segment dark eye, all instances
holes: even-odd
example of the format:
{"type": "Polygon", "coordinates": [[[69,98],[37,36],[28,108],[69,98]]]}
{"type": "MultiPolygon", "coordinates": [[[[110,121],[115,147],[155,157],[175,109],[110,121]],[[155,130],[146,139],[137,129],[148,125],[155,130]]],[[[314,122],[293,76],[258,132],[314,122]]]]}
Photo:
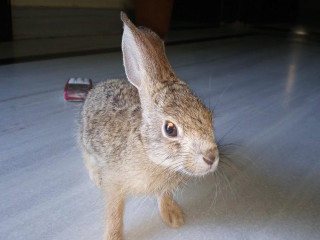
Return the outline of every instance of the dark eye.
{"type": "Polygon", "coordinates": [[[175,124],[169,121],[168,120],[165,124],[165,128],[166,134],[170,137],[176,137],[177,135],[177,129],[175,125],[175,124]]]}

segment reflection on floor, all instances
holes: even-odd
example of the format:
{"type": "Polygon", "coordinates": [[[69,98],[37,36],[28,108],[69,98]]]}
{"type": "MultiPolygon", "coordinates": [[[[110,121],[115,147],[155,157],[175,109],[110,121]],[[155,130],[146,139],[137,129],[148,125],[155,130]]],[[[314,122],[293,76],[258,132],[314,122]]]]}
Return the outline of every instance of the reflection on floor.
{"type": "MultiPolygon", "coordinates": [[[[161,222],[154,198],[130,198],[127,202],[125,217],[125,239],[228,239],[320,239],[320,190],[319,186],[320,170],[320,125],[320,47],[319,43],[261,36],[244,37],[172,46],[167,47],[168,56],[178,76],[188,82],[192,88],[215,113],[215,131],[217,138],[230,158],[221,163],[217,174],[192,181],[175,195],[186,215],[186,224],[178,230],[169,229],[161,222]]],[[[104,79],[124,77],[121,52],[112,53],[57,59],[0,66],[1,87],[0,92],[0,193],[0,239],[30,240],[57,239],[101,239],[103,228],[103,204],[98,190],[90,181],[75,142],[76,120],[81,104],[63,101],[63,86],[69,76],[91,77],[95,83],[104,79]]]]}

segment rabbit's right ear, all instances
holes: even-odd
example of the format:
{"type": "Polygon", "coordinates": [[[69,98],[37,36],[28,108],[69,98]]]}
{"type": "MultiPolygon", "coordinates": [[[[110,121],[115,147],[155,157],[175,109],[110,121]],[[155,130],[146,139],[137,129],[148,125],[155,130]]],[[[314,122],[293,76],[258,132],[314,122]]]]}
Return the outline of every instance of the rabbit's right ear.
{"type": "Polygon", "coordinates": [[[124,30],[122,40],[122,44],[123,60],[126,74],[128,79],[133,85],[139,89],[141,82],[142,69],[141,56],[137,56],[139,55],[139,47],[138,47],[136,42],[138,37],[136,31],[135,27],[132,23],[128,18],[125,13],[121,12],[121,19],[124,23],[124,30]]]}
{"type": "Polygon", "coordinates": [[[155,33],[148,29],[142,28],[136,28],[134,24],[129,20],[125,13],[121,12],[121,19],[124,24],[124,30],[122,40],[122,44],[123,60],[126,74],[128,79],[136,88],[140,89],[143,83],[150,91],[156,85],[162,82],[170,80],[174,74],[166,56],[163,42],[155,33]]]}

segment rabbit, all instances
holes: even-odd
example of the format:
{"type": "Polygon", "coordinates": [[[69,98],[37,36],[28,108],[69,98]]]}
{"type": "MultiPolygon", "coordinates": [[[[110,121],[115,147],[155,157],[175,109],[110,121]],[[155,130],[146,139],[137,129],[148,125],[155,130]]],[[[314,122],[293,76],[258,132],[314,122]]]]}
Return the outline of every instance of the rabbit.
{"type": "Polygon", "coordinates": [[[88,94],[81,111],[79,135],[79,144],[82,151],[83,159],[92,180],[102,191],[104,198],[106,210],[106,226],[104,236],[104,240],[123,240],[123,217],[125,200],[128,195],[151,195],[156,196],[161,217],[170,228],[177,228],[184,224],[184,214],[172,196],[172,192],[181,184],[193,176],[203,176],[214,171],[218,167],[219,157],[219,151],[214,137],[213,124],[213,114],[190,89],[188,85],[177,77],[169,63],[165,53],[164,42],[152,31],[144,27],[137,28],[122,11],[121,18],[124,24],[122,43],[123,60],[126,75],[128,80],[107,80],[96,85],[88,94]]]}

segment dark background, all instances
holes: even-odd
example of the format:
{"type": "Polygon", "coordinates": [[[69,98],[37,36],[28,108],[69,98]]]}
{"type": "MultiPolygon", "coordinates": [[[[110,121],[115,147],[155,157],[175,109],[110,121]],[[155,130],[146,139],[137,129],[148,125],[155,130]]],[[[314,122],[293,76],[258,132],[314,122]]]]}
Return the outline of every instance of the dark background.
{"type": "Polygon", "coordinates": [[[175,0],[172,21],[173,26],[184,21],[186,25],[197,25],[199,26],[218,25],[222,23],[231,23],[237,21],[252,24],[303,24],[318,25],[320,22],[320,1],[312,0],[230,0],[196,1],[197,5],[194,0],[175,0]]]}
{"type": "MultiPolygon", "coordinates": [[[[320,32],[319,28],[320,18],[320,1],[312,0],[213,0],[209,1],[201,0],[175,0],[174,3],[171,24],[171,29],[199,28],[210,27],[218,27],[228,23],[239,22],[264,27],[267,23],[269,27],[277,27],[277,29],[287,29],[294,25],[298,24],[306,26],[311,26],[313,32],[320,32]],[[274,26],[269,25],[274,23],[274,26]]],[[[0,3],[0,16],[1,22],[0,41],[9,41],[13,39],[11,6],[9,0],[2,0],[0,3]]]]}
{"type": "Polygon", "coordinates": [[[170,7],[164,9],[160,6],[167,0],[150,0],[146,6],[144,0],[125,0],[121,1],[109,0],[98,0],[100,5],[94,6],[93,1],[88,0],[78,1],[85,5],[66,5],[74,2],[68,1],[61,2],[31,1],[27,1],[28,6],[18,4],[9,0],[0,0],[0,65],[10,63],[79,55],[101,53],[120,50],[120,46],[122,31],[122,23],[119,17],[121,9],[125,11],[134,23],[151,28],[165,40],[167,45],[200,40],[210,40],[220,38],[243,36],[250,34],[265,34],[286,37],[298,36],[315,42],[320,42],[320,1],[311,0],[174,0],[173,7],[168,0],[170,7]],[[166,16],[170,16],[171,6],[172,12],[170,24],[166,16]]]}
{"type": "Polygon", "coordinates": [[[0,3],[0,41],[8,41],[12,40],[12,28],[11,11],[10,0],[1,0],[0,3]]]}

